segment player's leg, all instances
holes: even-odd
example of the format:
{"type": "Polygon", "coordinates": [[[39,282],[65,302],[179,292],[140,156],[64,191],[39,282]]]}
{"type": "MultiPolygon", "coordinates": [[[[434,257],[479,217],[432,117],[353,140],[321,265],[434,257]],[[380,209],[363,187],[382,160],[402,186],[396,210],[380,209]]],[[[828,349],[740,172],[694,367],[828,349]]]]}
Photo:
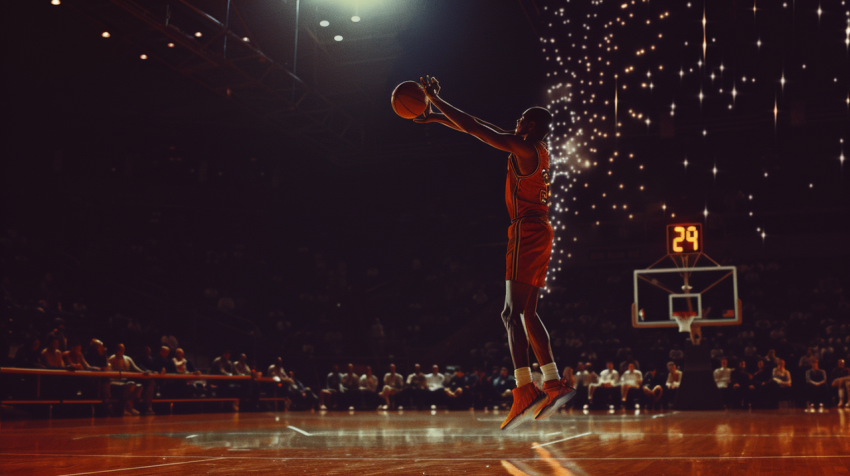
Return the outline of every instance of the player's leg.
{"type": "Polygon", "coordinates": [[[505,306],[501,316],[507,332],[509,348],[515,368],[518,369],[530,366],[528,353],[529,341],[522,319],[523,305],[528,299],[528,293],[530,289],[537,289],[514,281],[506,281],[506,291],[505,306]]]}
{"type": "MultiPolygon", "coordinates": [[[[539,364],[542,368],[546,365],[554,362],[553,353],[551,347],[549,334],[536,310],[539,294],[539,288],[526,284],[518,282],[511,282],[514,288],[523,290],[521,294],[528,296],[523,307],[522,315],[524,327],[528,337],[529,342],[539,364]]],[[[554,377],[557,378],[557,370],[554,377]]],[[[549,380],[544,377],[544,380],[549,380]]]]}
{"type": "Polygon", "coordinates": [[[546,397],[542,404],[538,406],[535,412],[535,419],[541,419],[546,418],[563,406],[575,395],[576,391],[561,382],[557,367],[554,361],[549,335],[540,317],[536,311],[539,294],[539,288],[523,283],[511,282],[515,288],[525,290],[528,297],[525,303],[523,311],[523,324],[528,335],[528,339],[538,361],[544,380],[543,390],[546,397]]]}
{"type": "Polygon", "coordinates": [[[513,402],[510,412],[500,427],[504,430],[510,429],[525,421],[524,415],[530,417],[533,412],[533,408],[538,404],[542,396],[541,392],[537,389],[532,380],[528,353],[529,343],[522,317],[523,309],[529,298],[530,291],[537,288],[507,279],[506,284],[506,297],[505,306],[502,316],[508,335],[508,342],[515,368],[515,376],[517,383],[517,387],[511,390],[513,395],[513,402]]]}

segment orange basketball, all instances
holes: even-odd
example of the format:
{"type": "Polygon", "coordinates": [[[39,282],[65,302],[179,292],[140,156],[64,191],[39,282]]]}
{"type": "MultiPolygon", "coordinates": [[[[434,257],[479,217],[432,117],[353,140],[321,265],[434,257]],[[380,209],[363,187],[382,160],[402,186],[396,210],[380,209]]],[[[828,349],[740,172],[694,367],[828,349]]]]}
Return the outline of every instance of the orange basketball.
{"type": "Polygon", "coordinates": [[[423,114],[427,107],[427,99],[425,93],[417,82],[413,81],[406,81],[399,84],[394,90],[391,97],[391,101],[393,109],[400,117],[407,119],[413,119],[423,114]]]}

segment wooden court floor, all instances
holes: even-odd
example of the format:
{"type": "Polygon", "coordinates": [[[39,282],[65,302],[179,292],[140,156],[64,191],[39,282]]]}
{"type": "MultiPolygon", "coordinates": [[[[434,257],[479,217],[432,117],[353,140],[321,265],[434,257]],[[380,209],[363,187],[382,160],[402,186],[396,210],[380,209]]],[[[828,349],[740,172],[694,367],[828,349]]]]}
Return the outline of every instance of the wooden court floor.
{"type": "Polygon", "coordinates": [[[575,412],[559,414],[543,422],[532,422],[505,434],[498,429],[504,413],[474,411],[462,412],[251,413],[23,421],[3,422],[0,426],[0,475],[16,475],[273,474],[441,475],[445,474],[508,475],[850,475],[850,410],[831,409],[820,412],[797,410],[738,412],[575,412]]]}

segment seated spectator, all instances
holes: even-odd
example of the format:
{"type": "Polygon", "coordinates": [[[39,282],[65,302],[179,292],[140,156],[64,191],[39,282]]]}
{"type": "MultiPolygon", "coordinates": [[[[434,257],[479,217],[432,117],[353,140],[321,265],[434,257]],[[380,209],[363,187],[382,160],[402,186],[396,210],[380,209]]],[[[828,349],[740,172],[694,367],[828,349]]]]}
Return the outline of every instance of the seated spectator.
{"type": "Polygon", "coordinates": [[[657,372],[657,367],[653,364],[648,364],[648,370],[642,380],[642,390],[644,395],[645,407],[648,409],[655,409],[656,406],[660,407],[659,401],[660,402],[664,393],[663,388],[666,382],[663,376],[657,372]]]}
{"type": "Polygon", "coordinates": [[[577,366],[577,371],[575,375],[575,381],[577,393],[574,399],[576,408],[581,408],[587,406],[589,391],[589,386],[592,384],[597,384],[599,376],[592,370],[592,364],[588,363],[579,362],[577,366]]]}
{"type": "Polygon", "coordinates": [[[246,354],[241,353],[238,358],[236,363],[234,365],[234,371],[236,375],[253,375],[253,372],[249,365],[248,360],[246,354]]]}
{"type": "Polygon", "coordinates": [[[331,372],[327,375],[326,380],[325,388],[320,391],[320,410],[327,410],[330,408],[336,408],[340,402],[339,401],[339,397],[342,390],[342,375],[339,371],[338,365],[334,365],[331,372]]]}
{"type": "Polygon", "coordinates": [[[360,393],[359,389],[360,377],[355,372],[353,363],[348,363],[348,372],[342,376],[342,395],[343,403],[351,409],[360,399],[360,393]]]}
{"type": "Polygon", "coordinates": [[[721,366],[713,371],[713,375],[715,383],[720,390],[727,408],[731,405],[732,398],[730,385],[731,383],[731,377],[732,371],[728,366],[728,360],[725,358],[721,358],[720,362],[721,366]]]}
{"type": "Polygon", "coordinates": [[[678,389],[681,383],[682,376],[682,372],[678,370],[677,365],[673,361],[667,363],[668,375],[665,383],[666,387],[665,396],[666,394],[666,403],[669,407],[674,404],[676,395],[678,393],[678,389]]]}
{"type": "Polygon", "coordinates": [[[190,374],[201,375],[201,372],[195,368],[191,361],[185,358],[184,352],[182,348],[177,348],[175,351],[175,355],[172,359],[173,372],[179,374],[190,374]]]}
{"type": "Polygon", "coordinates": [[[426,382],[429,395],[428,399],[431,405],[447,404],[447,398],[456,398],[462,394],[462,390],[457,394],[445,385],[446,376],[439,372],[439,366],[435,364],[432,367],[432,372],[426,375],[426,382]]]}
{"type": "Polygon", "coordinates": [[[90,366],[82,354],[82,345],[77,342],[72,342],[70,346],[70,350],[64,352],[63,357],[68,366],[76,370],[101,370],[97,367],[90,366]]]}
{"type": "Polygon", "coordinates": [[[838,396],[838,406],[850,407],[850,370],[845,365],[845,359],[838,359],[836,368],[834,368],[831,374],[831,386],[837,388],[838,396]]]}
{"type": "Polygon", "coordinates": [[[808,407],[813,408],[815,404],[819,404],[821,407],[828,403],[829,397],[827,382],[827,376],[824,370],[819,368],[819,360],[812,357],[809,361],[810,369],[806,371],[805,375],[806,383],[806,398],[808,407]]]}
{"type": "Polygon", "coordinates": [[[137,366],[142,369],[158,374],[160,371],[154,369],[154,365],[151,348],[146,345],[143,349],[142,355],[138,357],[135,361],[137,366]]]}
{"type": "MultiPolygon", "coordinates": [[[[221,375],[230,376],[234,375],[234,364],[230,361],[231,353],[230,349],[226,349],[217,357],[213,361],[211,365],[210,374],[215,375],[221,375]]],[[[234,398],[240,395],[242,388],[240,383],[223,380],[219,380],[209,385],[223,398],[234,398]]],[[[233,410],[238,412],[238,401],[233,401],[233,410]]]]}
{"type": "Polygon", "coordinates": [[[730,380],[731,386],[731,407],[736,408],[748,408],[752,403],[755,388],[752,382],[752,375],[746,371],[747,360],[742,360],[738,362],[738,366],[735,370],[731,372],[730,380]]]}
{"type": "MultiPolygon", "coordinates": [[[[192,362],[185,358],[184,352],[182,348],[177,348],[174,352],[174,356],[170,360],[170,365],[164,366],[168,373],[201,375],[200,371],[196,369],[192,362]]],[[[179,395],[185,397],[195,397],[203,395],[206,385],[206,381],[192,380],[182,380],[177,382],[172,386],[168,386],[168,390],[172,389],[179,395]]],[[[167,346],[162,346],[166,349],[171,349],[167,346]]]]}
{"type": "Polygon", "coordinates": [[[588,390],[588,398],[590,406],[594,404],[594,396],[599,392],[597,402],[601,401],[603,405],[608,405],[608,401],[616,395],[620,382],[619,372],[615,370],[613,361],[610,360],[606,362],[606,369],[601,372],[599,376],[598,383],[589,385],[588,390]]]}
{"type": "Polygon", "coordinates": [[[455,400],[449,402],[455,408],[469,409],[474,405],[476,397],[475,392],[475,387],[478,381],[478,377],[477,373],[466,374],[461,367],[456,366],[455,371],[451,379],[446,383],[449,394],[455,396],[455,400]]]}
{"type": "Polygon", "coordinates": [[[628,400],[636,400],[642,393],[642,376],[640,371],[636,370],[634,362],[629,362],[626,370],[621,377],[621,394],[622,402],[626,405],[628,400]]]}
{"type": "Polygon", "coordinates": [[[284,370],[281,357],[277,357],[274,363],[270,365],[267,372],[267,376],[272,378],[276,381],[272,386],[275,391],[275,395],[280,397],[287,396],[290,392],[290,388],[293,382],[286,371],[284,370]]]}
{"type": "Polygon", "coordinates": [[[158,356],[151,358],[147,368],[152,372],[157,374],[176,373],[176,372],[173,366],[174,364],[173,359],[169,357],[171,353],[171,349],[167,346],[164,345],[159,348],[158,356]]]}
{"type": "Polygon", "coordinates": [[[55,337],[50,337],[46,348],[41,351],[41,362],[44,367],[48,369],[65,369],[66,367],[62,352],[59,348],[59,340],[55,337]]]}
{"type": "Polygon", "coordinates": [[[427,399],[428,394],[426,376],[421,370],[421,366],[418,363],[414,365],[414,372],[409,375],[406,380],[406,384],[402,396],[404,401],[408,401],[413,405],[420,408],[424,406],[427,399]]]}
{"type": "Polygon", "coordinates": [[[309,387],[305,387],[303,383],[300,380],[296,379],[293,371],[287,372],[292,383],[289,385],[289,397],[293,403],[292,409],[299,410],[314,409],[318,407],[319,398],[309,387]]]}
{"type": "Polygon", "coordinates": [[[221,375],[232,376],[234,373],[233,365],[230,359],[231,354],[230,350],[226,350],[221,353],[222,354],[213,360],[211,367],[210,374],[217,375],[221,375]]]}
{"type": "Polygon", "coordinates": [[[753,374],[752,383],[754,394],[754,406],[763,408],[769,406],[770,401],[774,398],[773,392],[770,391],[770,384],[772,381],[772,370],[769,369],[764,359],[757,360],[757,371],[753,374]]]}
{"type": "MultiPolygon", "coordinates": [[[[153,395],[142,391],[153,388],[149,383],[147,386],[124,378],[112,380],[112,389],[121,392],[124,409],[124,416],[135,415],[141,414],[134,407],[134,403],[140,402],[144,411],[149,412],[153,395]]],[[[119,343],[116,349],[116,353],[108,358],[109,370],[121,372],[132,372],[145,374],[149,373],[139,368],[131,358],[125,354],[125,346],[119,343]]]]}
{"type": "Polygon", "coordinates": [[[367,366],[364,374],[360,376],[359,383],[360,403],[360,407],[365,408],[373,408],[381,400],[377,393],[378,383],[378,378],[373,374],[370,366],[367,366]]]}
{"type": "Polygon", "coordinates": [[[640,365],[638,361],[634,357],[632,354],[628,354],[625,360],[620,364],[619,368],[619,372],[621,376],[628,370],[628,364],[634,364],[634,369],[640,372],[640,365]]]}
{"type": "Polygon", "coordinates": [[[381,392],[378,395],[385,401],[384,410],[393,408],[392,397],[401,392],[404,386],[403,378],[400,374],[396,373],[396,368],[395,364],[390,364],[389,368],[389,372],[385,374],[383,381],[384,385],[381,392]]]}
{"type": "Polygon", "coordinates": [[[502,367],[498,376],[492,381],[492,385],[499,402],[511,404],[513,397],[512,389],[516,387],[516,382],[514,376],[510,375],[508,370],[506,367],[502,367]]]}
{"type": "Polygon", "coordinates": [[[108,370],[108,360],[106,354],[106,349],[103,343],[98,339],[92,339],[87,350],[86,359],[90,365],[97,367],[103,370],[108,370]]]}

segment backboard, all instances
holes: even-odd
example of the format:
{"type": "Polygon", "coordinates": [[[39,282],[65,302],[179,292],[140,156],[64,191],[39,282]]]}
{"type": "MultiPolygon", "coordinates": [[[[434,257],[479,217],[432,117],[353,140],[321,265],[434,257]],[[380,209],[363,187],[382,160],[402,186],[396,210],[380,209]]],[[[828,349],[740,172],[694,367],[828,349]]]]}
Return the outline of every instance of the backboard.
{"type": "Polygon", "coordinates": [[[634,271],[634,301],[632,305],[632,325],[637,328],[681,327],[674,316],[691,317],[701,326],[720,326],[739,325],[741,321],[741,302],[738,297],[737,274],[735,266],[715,266],[693,267],[684,266],[675,268],[643,269],[634,271]]]}

